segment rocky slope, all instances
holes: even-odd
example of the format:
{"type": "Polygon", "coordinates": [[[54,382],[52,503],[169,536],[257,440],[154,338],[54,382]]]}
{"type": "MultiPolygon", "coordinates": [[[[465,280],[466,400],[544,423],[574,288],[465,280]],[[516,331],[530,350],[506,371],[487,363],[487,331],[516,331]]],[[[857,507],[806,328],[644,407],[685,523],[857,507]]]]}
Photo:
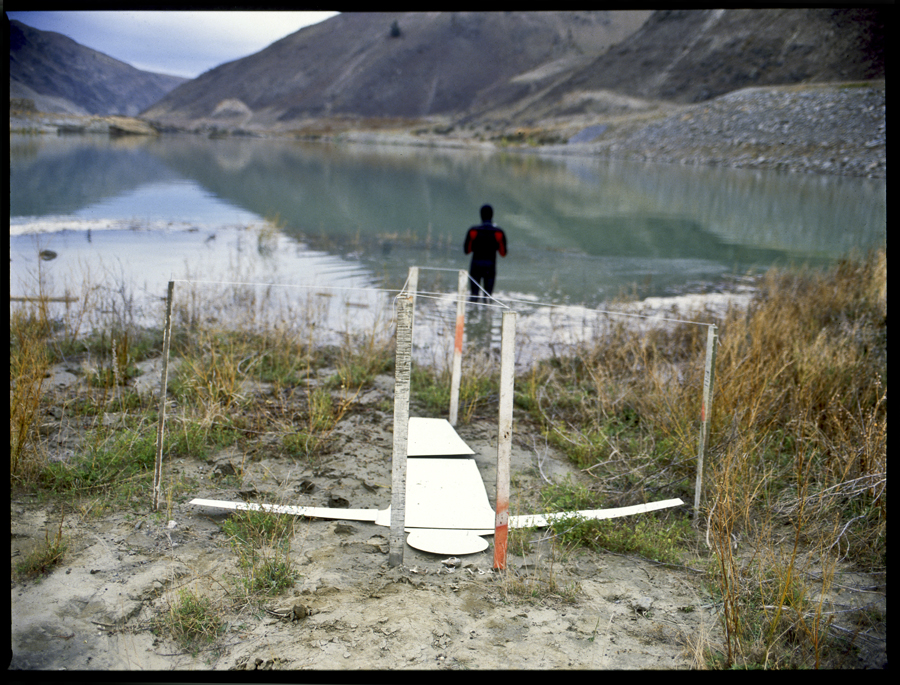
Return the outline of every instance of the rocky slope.
{"type": "Polygon", "coordinates": [[[17,21],[10,21],[10,98],[32,100],[37,110],[80,115],[122,115],[133,116],[188,79],[143,71],[78,43],[59,33],[37,30],[17,21]]]}
{"type": "Polygon", "coordinates": [[[414,118],[438,115],[457,116],[473,107],[490,107],[495,97],[510,98],[504,87],[518,75],[550,64],[552,70],[580,65],[637,29],[650,13],[641,12],[500,12],[478,13],[413,12],[403,13],[345,13],[299,31],[246,58],[225,64],[178,88],[145,112],[143,116],[171,123],[207,121],[269,128],[313,117],[337,115],[414,118]]]}
{"type": "MultiPolygon", "coordinates": [[[[572,122],[554,133],[571,135],[570,144],[542,146],[541,153],[593,155],[611,158],[682,164],[697,164],[886,178],[886,102],[884,81],[859,84],[746,88],[697,105],[663,108],[647,114],[607,118],[603,124],[595,124],[575,133],[572,122]]],[[[543,135],[553,135],[553,130],[548,128],[543,135]]]]}
{"type": "Polygon", "coordinates": [[[571,107],[560,111],[559,104],[569,93],[608,90],[634,97],[680,103],[700,102],[744,87],[884,78],[884,43],[886,16],[878,10],[854,8],[850,9],[817,8],[805,9],[664,10],[654,12],[640,30],[572,75],[566,82],[548,91],[535,107],[545,116],[580,110],[571,107]]]}
{"type": "Polygon", "coordinates": [[[706,10],[631,12],[345,13],[291,35],[254,55],[225,64],[178,88],[143,114],[169,124],[267,129],[295,127],[323,117],[429,119],[455,125],[477,123],[496,127],[524,126],[554,118],[603,114],[634,107],[631,101],[683,104],[702,101],[748,86],[877,79],[884,77],[884,37],[888,14],[883,9],[818,9],[706,10]]]}

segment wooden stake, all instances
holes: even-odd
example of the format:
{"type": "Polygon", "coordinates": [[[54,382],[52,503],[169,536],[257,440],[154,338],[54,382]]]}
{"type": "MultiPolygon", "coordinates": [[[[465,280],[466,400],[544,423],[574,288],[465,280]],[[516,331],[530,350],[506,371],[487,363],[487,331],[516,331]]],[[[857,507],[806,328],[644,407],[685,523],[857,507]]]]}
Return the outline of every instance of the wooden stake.
{"type": "Polygon", "coordinates": [[[10,296],[10,302],[41,302],[64,303],[69,304],[78,302],[77,298],[67,296],[57,297],[32,297],[10,296]]]}
{"type": "Polygon", "coordinates": [[[394,432],[392,461],[391,526],[389,544],[389,565],[395,567],[403,564],[405,545],[405,517],[408,437],[410,383],[412,340],[413,296],[408,293],[401,293],[397,299],[398,307],[394,399],[394,432]]]}
{"type": "Polygon", "coordinates": [[[695,487],[694,510],[694,519],[697,520],[701,495],[706,444],[708,438],[714,382],[717,341],[717,329],[716,325],[710,325],[708,331],[704,385],[701,409],[701,425],[699,441],[697,469],[695,487]]]}
{"type": "Polygon", "coordinates": [[[408,278],[406,290],[408,294],[411,294],[412,298],[412,318],[410,326],[414,326],[414,319],[416,302],[416,298],[418,286],[419,267],[415,266],[410,266],[408,273],[408,278]]]}
{"type": "Polygon", "coordinates": [[[506,311],[503,315],[501,333],[501,368],[500,372],[498,437],[497,478],[496,492],[497,496],[494,543],[494,569],[503,570],[507,565],[507,550],[509,515],[510,471],[515,365],[515,342],[516,312],[506,311]]]}
{"type": "Polygon", "coordinates": [[[174,281],[170,281],[168,285],[164,334],[161,380],[158,416],[158,427],[157,434],[152,503],[153,511],[158,511],[161,485],[162,465],[162,455],[164,439],[165,417],[167,389],[167,375],[171,334],[173,301],[174,295],[174,281]]]}
{"type": "Polygon", "coordinates": [[[461,379],[461,365],[465,320],[465,308],[467,299],[468,279],[468,272],[460,269],[458,277],[458,290],[457,311],[451,381],[451,393],[449,415],[449,421],[451,425],[456,426],[458,417],[459,394],[461,379]]]}

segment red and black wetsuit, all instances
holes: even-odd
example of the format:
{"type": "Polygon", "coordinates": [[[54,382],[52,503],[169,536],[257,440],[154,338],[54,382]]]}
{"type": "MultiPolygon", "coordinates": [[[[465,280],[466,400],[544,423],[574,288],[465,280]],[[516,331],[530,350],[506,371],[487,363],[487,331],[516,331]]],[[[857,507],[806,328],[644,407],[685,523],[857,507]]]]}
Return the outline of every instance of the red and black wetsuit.
{"type": "Polygon", "coordinates": [[[473,299],[482,294],[478,284],[490,295],[492,293],[496,275],[496,253],[504,257],[507,253],[506,238],[503,230],[489,221],[472,227],[467,232],[464,247],[465,254],[473,253],[469,271],[472,280],[471,287],[471,295],[473,299]]]}

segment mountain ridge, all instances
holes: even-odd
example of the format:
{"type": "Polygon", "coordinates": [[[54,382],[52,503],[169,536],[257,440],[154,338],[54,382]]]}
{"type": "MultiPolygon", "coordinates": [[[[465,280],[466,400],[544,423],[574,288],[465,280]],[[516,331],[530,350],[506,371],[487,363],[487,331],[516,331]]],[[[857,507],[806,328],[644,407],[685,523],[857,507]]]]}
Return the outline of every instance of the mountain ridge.
{"type": "Polygon", "coordinates": [[[746,86],[884,78],[885,12],[869,8],[793,8],[789,9],[686,10],[563,12],[426,12],[342,14],[288,36],[256,54],[219,67],[172,91],[141,115],[169,123],[286,130],[314,119],[338,117],[444,120],[456,125],[473,122],[502,128],[567,117],[651,109],[659,105],[700,102],[746,86]]]}
{"type": "Polygon", "coordinates": [[[343,13],[282,38],[257,53],[220,65],[191,80],[142,72],[60,35],[11,22],[10,95],[18,102],[32,98],[37,108],[76,113],[109,113],[115,101],[116,112],[141,116],[158,130],[326,135],[343,131],[388,129],[440,135],[455,129],[454,136],[512,142],[561,142],[592,125],[616,127],[622,119],[637,123],[744,87],[884,79],[884,38],[889,13],[876,8],[793,8],[789,9],[541,12],[399,12],[343,13]]]}
{"type": "Polygon", "coordinates": [[[8,21],[10,50],[10,98],[32,100],[38,110],[83,115],[117,115],[134,116],[157,101],[172,89],[188,80],[181,77],[143,71],[103,53],[84,46],[63,34],[35,29],[19,21],[8,21]]]}
{"type": "Polygon", "coordinates": [[[173,91],[141,115],[166,121],[194,121],[211,117],[220,103],[227,100],[242,101],[254,114],[254,124],[277,127],[287,121],[332,116],[385,117],[412,119],[439,116],[456,117],[479,104],[479,98],[524,72],[581,52],[598,54],[638,27],[651,13],[646,11],[629,13],[585,12],[447,13],[429,12],[342,14],[287,36],[257,54],[220,66],[173,91]],[[395,24],[400,35],[390,35],[395,24]]]}

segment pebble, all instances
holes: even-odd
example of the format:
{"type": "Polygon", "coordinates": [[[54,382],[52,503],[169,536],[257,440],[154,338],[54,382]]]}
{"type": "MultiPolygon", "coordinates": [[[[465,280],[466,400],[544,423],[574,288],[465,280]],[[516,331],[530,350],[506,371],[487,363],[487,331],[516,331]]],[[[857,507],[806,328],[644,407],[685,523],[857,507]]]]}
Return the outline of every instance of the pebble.
{"type": "Polygon", "coordinates": [[[852,87],[812,87],[808,89],[754,88],[740,90],[694,105],[627,133],[608,132],[589,144],[546,147],[547,151],[597,155],[611,158],[670,163],[756,168],[876,178],[886,178],[886,148],[885,87],[872,85],[852,87]]]}

